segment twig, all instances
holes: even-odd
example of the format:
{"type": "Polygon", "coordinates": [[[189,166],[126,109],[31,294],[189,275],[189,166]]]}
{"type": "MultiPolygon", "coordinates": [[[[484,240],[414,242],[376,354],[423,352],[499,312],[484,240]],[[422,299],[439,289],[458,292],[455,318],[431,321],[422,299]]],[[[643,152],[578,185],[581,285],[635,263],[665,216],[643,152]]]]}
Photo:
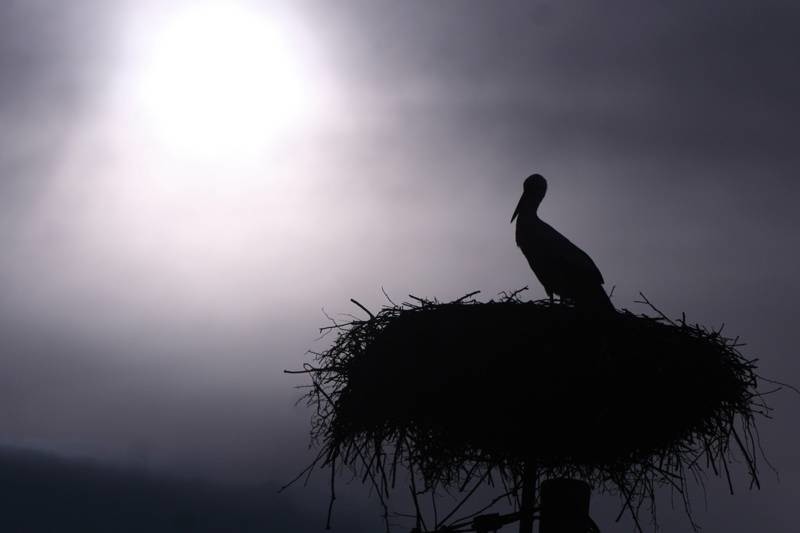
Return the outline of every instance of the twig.
{"type": "Polygon", "coordinates": [[[354,304],[356,305],[364,311],[369,315],[370,319],[374,319],[375,317],[372,312],[369,311],[366,307],[356,300],[352,298],[349,300],[354,304]]]}

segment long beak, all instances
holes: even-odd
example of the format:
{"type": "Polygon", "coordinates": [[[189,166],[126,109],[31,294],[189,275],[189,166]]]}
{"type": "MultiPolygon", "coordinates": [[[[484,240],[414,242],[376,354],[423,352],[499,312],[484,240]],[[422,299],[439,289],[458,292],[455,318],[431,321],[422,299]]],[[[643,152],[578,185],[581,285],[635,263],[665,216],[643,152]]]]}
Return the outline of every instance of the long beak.
{"type": "Polygon", "coordinates": [[[510,222],[513,223],[519,213],[520,207],[522,203],[524,196],[524,194],[520,199],[515,209],[510,222]]]}

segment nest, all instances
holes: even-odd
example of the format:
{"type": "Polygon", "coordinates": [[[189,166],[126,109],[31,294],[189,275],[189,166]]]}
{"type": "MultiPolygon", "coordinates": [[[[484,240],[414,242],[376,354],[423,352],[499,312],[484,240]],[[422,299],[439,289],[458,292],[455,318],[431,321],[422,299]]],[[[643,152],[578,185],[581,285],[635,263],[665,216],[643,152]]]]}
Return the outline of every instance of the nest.
{"type": "Polygon", "coordinates": [[[586,313],[569,304],[520,300],[517,291],[490,302],[475,301],[472,294],[448,303],[417,298],[399,305],[392,303],[374,315],[357,303],[370,317],[322,328],[338,334],[332,346],[303,369],[313,380],[305,400],[313,407],[312,440],[319,455],[309,469],[347,467],[371,485],[385,503],[401,469],[411,479],[419,523],[418,494],[445,489],[466,492],[467,487],[501,479],[504,495],[518,498],[525,465],[535,465],[539,478],[568,477],[584,479],[596,489],[617,492],[636,521],[643,502],[654,502],[654,488],[667,483],[685,496],[687,477],[696,477],[708,470],[731,479],[729,465],[735,454],[746,466],[750,484],[758,484],[755,456],[759,447],[753,419],[767,410],[758,391],[754,362],[740,355],[738,341],[684,319],[672,321],[650,305],[656,316],[637,315],[623,309],[609,316],[586,313]]]}

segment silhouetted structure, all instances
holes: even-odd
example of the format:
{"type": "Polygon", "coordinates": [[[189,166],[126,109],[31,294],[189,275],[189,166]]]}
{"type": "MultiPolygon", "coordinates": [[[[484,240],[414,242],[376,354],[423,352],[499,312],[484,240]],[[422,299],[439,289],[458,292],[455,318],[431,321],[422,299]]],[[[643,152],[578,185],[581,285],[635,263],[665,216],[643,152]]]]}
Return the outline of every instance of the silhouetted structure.
{"type": "Polygon", "coordinates": [[[539,174],[533,174],[525,180],[523,193],[511,219],[512,224],[516,218],[516,243],[521,249],[534,273],[543,286],[548,297],[552,300],[555,293],[562,298],[572,299],[580,307],[613,312],[613,305],[602,287],[604,280],[600,271],[589,256],[560,233],[538,217],[538,208],[546,193],[547,181],[539,174]]]}
{"type": "Polygon", "coordinates": [[[541,486],[541,517],[539,533],[598,533],[599,529],[589,515],[591,488],[587,482],[571,479],[557,478],[544,481],[541,486]]]}
{"type": "Polygon", "coordinates": [[[518,519],[524,531],[530,531],[536,517],[549,532],[563,533],[588,524],[589,487],[619,493],[636,523],[642,502],[653,499],[655,487],[668,484],[685,499],[686,479],[702,476],[704,467],[729,477],[732,451],[745,463],[752,484],[758,484],[752,418],[765,409],[758,393],[754,364],[737,351],[738,342],[684,320],[673,321],[659,313],[653,317],[620,310],[611,322],[565,302],[519,300],[518,291],[497,301],[477,302],[471,294],[449,303],[412,297],[413,302],[389,305],[367,319],[329,326],[338,334],[332,346],[299,372],[308,373],[313,381],[307,400],[314,409],[312,437],[320,452],[306,472],[317,466],[330,469],[331,477],[344,466],[372,487],[384,503],[404,472],[411,486],[418,531],[491,531],[518,519]],[[500,498],[476,513],[464,512],[460,503],[448,514],[426,524],[420,496],[443,490],[462,493],[467,499],[489,481],[514,503],[508,514],[486,514],[500,498]],[[548,486],[552,496],[549,516],[546,508],[548,486]]]}

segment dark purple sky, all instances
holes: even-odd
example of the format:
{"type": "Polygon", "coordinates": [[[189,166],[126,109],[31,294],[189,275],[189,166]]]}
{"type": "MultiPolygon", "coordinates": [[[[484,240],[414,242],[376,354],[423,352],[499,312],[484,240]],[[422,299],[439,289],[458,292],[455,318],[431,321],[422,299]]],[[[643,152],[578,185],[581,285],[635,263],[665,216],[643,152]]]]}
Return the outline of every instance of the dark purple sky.
{"type": "MultiPolygon", "coordinates": [[[[800,86],[800,52],[796,37],[800,11],[794,2],[476,2],[258,2],[200,3],[213,14],[199,22],[191,3],[77,1],[64,3],[4,2],[0,8],[0,331],[0,434],[6,443],[128,461],[145,457],[154,466],[230,480],[285,479],[304,461],[309,412],[293,406],[298,381],[281,374],[326,343],[313,341],[327,313],[352,312],[351,296],[376,310],[383,302],[381,287],[398,299],[410,293],[449,299],[479,288],[485,298],[530,284],[530,297],[544,296],[515,243],[509,220],[527,174],[541,172],[551,185],[540,214],[596,259],[618,306],[643,311],[633,302],[640,290],[670,315],[680,314],[742,337],[764,376],[799,384],[797,302],[800,298],[798,237],[800,86]],[[262,21],[278,41],[248,38],[262,21]],[[232,94],[215,69],[240,81],[232,94]],[[182,113],[164,116],[164,101],[182,113]]],[[[762,491],[728,496],[721,483],[710,483],[707,511],[699,492],[695,511],[706,530],[795,532],[800,488],[798,398],[785,392],[771,397],[776,419],[761,424],[764,446],[780,473],[779,481],[765,467],[762,491]]],[[[668,531],[689,527],[667,504],[660,513],[668,531]]],[[[595,515],[608,523],[613,504],[599,498],[595,515]]]]}

